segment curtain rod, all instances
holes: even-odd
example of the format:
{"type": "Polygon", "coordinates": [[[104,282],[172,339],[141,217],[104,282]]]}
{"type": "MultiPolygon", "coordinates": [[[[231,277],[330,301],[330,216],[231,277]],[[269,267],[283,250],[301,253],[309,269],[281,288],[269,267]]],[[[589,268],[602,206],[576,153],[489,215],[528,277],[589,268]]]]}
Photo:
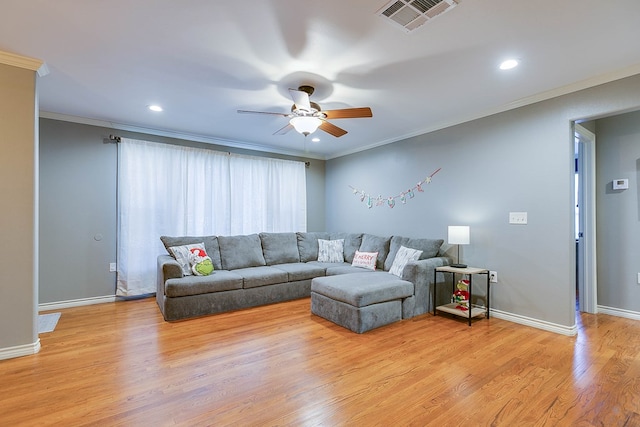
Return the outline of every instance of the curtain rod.
{"type": "MultiPolygon", "coordinates": [[[[122,137],[111,134],[109,136],[109,140],[115,141],[118,143],[122,142],[121,141],[121,138],[122,137]]],[[[309,161],[305,161],[307,162],[304,162],[306,168],[309,168],[311,163],[309,161]]],[[[231,152],[227,152],[228,156],[229,155],[233,154],[231,152]]]]}

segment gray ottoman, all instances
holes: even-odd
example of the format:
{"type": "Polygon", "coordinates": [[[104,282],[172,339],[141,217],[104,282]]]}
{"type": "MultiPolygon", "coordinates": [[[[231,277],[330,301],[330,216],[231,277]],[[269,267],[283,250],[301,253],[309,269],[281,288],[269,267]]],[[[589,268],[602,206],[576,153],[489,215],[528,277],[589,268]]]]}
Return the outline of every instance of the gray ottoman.
{"type": "Polygon", "coordinates": [[[402,303],[405,298],[412,297],[414,292],[414,284],[386,272],[366,272],[314,278],[311,283],[311,312],[330,321],[357,333],[362,333],[372,329],[398,321],[402,319],[402,303]]]}

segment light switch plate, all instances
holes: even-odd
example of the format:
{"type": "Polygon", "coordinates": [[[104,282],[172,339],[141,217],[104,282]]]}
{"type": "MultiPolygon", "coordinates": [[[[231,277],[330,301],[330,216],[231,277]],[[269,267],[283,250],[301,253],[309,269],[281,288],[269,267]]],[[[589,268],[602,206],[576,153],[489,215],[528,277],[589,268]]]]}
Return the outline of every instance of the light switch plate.
{"type": "Polygon", "coordinates": [[[512,224],[522,225],[526,225],[528,221],[528,217],[527,212],[510,212],[509,215],[509,223],[512,224]]]}

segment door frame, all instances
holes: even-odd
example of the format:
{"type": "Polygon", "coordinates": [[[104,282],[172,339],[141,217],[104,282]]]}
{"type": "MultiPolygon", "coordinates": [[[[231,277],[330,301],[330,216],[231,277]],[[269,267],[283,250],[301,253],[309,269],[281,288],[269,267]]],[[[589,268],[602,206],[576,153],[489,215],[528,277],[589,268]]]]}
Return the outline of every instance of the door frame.
{"type": "Polygon", "coordinates": [[[574,131],[574,138],[579,139],[578,150],[579,199],[582,203],[579,207],[579,229],[580,235],[576,257],[578,268],[579,309],[583,312],[597,314],[597,257],[596,234],[596,156],[595,151],[596,135],[579,124],[575,122],[574,131]]]}

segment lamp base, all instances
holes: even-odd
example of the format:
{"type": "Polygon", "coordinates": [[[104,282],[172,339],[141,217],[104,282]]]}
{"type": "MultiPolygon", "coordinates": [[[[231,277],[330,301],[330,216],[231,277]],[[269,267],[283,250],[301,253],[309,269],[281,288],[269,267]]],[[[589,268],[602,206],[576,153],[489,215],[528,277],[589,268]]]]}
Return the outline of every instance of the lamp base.
{"type": "Polygon", "coordinates": [[[455,263],[457,264],[451,264],[450,266],[454,268],[465,268],[468,266],[465,264],[461,264],[455,263]]]}

